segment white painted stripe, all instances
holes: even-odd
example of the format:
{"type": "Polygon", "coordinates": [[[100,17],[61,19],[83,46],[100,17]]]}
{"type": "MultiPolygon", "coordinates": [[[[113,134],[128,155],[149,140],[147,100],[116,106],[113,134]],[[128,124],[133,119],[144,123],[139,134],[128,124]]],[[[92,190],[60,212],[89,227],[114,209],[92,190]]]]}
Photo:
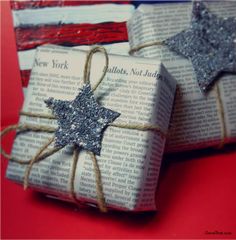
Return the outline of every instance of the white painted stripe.
{"type": "MultiPolygon", "coordinates": [[[[18,58],[19,60],[20,70],[27,70],[31,69],[33,64],[35,52],[36,52],[36,49],[31,49],[33,50],[22,51],[18,51],[18,58]]],[[[119,43],[109,44],[103,45],[110,54],[127,55],[130,47],[128,42],[121,42],[123,43],[119,43]]],[[[93,46],[84,45],[79,46],[73,47],[75,48],[83,50],[88,50],[93,46]]]]}
{"type": "Polygon", "coordinates": [[[25,87],[22,87],[23,91],[23,94],[25,98],[27,95],[27,89],[29,88],[25,87]]]}
{"type": "MultiPolygon", "coordinates": [[[[109,54],[124,55],[128,56],[129,55],[128,51],[129,53],[130,47],[129,42],[124,42],[120,43],[106,44],[105,44],[101,46],[105,47],[105,48],[109,54]]],[[[80,49],[83,50],[88,50],[95,46],[93,45],[91,46],[85,45],[81,46],[75,46],[74,48],[80,49]]]]}
{"type": "Polygon", "coordinates": [[[75,24],[84,23],[90,23],[113,22],[120,22],[127,21],[131,16],[134,10],[134,6],[130,4],[98,4],[94,5],[84,6],[62,7],[51,7],[35,9],[12,10],[13,17],[14,27],[25,25],[53,24],[67,24],[71,23],[75,24]]]}

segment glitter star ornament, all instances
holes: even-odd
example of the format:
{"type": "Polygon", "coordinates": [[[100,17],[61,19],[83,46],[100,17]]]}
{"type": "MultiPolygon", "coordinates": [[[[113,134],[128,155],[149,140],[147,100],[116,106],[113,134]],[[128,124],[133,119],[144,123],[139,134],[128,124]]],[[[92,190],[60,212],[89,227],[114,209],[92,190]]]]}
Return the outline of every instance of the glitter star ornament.
{"type": "Polygon", "coordinates": [[[176,35],[165,40],[164,43],[166,45],[172,50],[188,58],[192,63],[200,89],[204,92],[206,92],[218,75],[222,72],[227,72],[236,73],[236,18],[221,18],[208,11],[205,5],[201,2],[194,2],[193,4],[192,19],[190,28],[183,31],[176,35]]]}
{"type": "Polygon", "coordinates": [[[97,155],[100,155],[102,138],[104,130],[108,125],[110,123],[114,121],[120,114],[104,107],[100,106],[96,101],[90,86],[89,84],[85,84],[76,98],[72,101],[68,101],[58,100],[51,98],[45,101],[46,105],[50,108],[57,119],[58,127],[55,133],[55,147],[62,147],[69,144],[74,144],[81,148],[85,149],[92,152],[97,155]]]}

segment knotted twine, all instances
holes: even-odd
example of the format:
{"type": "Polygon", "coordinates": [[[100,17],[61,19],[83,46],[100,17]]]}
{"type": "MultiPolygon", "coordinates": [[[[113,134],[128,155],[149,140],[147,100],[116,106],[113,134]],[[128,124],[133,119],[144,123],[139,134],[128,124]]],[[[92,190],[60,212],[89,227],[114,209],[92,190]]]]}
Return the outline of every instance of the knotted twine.
{"type": "MultiPolygon", "coordinates": [[[[56,147],[46,150],[53,142],[56,136],[52,136],[36,153],[35,156],[28,160],[21,160],[17,158],[6,153],[4,149],[0,145],[0,150],[2,155],[7,159],[11,161],[19,164],[23,164],[27,165],[23,179],[23,184],[25,190],[29,186],[29,178],[31,170],[34,164],[43,160],[54,154],[66,146],[56,147]]],[[[100,52],[104,54],[105,58],[105,67],[102,75],[98,81],[92,89],[94,92],[103,80],[106,74],[108,68],[109,60],[108,55],[105,49],[101,46],[97,46],[90,50],[87,55],[84,69],[83,80],[84,83],[90,83],[90,77],[91,63],[92,57],[95,53],[100,52]]],[[[101,174],[97,160],[95,154],[89,151],[87,151],[92,160],[95,178],[96,187],[97,199],[98,206],[101,212],[107,212],[107,211],[101,178],[101,174]]],[[[16,130],[19,132],[27,131],[31,131],[53,133],[55,132],[57,128],[48,126],[41,125],[23,124],[17,124],[15,125],[11,125],[5,128],[0,134],[1,139],[5,135],[11,131],[16,130]]],[[[109,126],[120,128],[147,131],[149,130],[158,132],[162,136],[166,137],[167,133],[161,129],[158,125],[144,124],[143,125],[137,124],[124,124],[110,123],[109,126]]],[[[74,202],[78,203],[78,199],[76,197],[74,186],[75,177],[76,169],[80,151],[76,145],[74,145],[73,155],[72,162],[72,170],[71,175],[69,181],[69,189],[70,195],[74,202]]],[[[19,115],[48,119],[56,119],[56,117],[52,115],[27,112],[21,111],[19,115]]]]}
{"type": "MultiPolygon", "coordinates": [[[[224,147],[225,144],[227,139],[227,130],[225,117],[223,101],[221,95],[219,85],[220,84],[216,84],[216,87],[213,89],[215,93],[216,97],[216,101],[218,113],[220,121],[221,129],[221,137],[220,142],[217,147],[220,148],[224,147]]],[[[153,46],[165,46],[165,45],[164,41],[154,41],[152,42],[141,44],[135,47],[130,49],[129,52],[130,55],[133,55],[133,53],[137,52],[142,49],[145,48],[153,46]]]]}

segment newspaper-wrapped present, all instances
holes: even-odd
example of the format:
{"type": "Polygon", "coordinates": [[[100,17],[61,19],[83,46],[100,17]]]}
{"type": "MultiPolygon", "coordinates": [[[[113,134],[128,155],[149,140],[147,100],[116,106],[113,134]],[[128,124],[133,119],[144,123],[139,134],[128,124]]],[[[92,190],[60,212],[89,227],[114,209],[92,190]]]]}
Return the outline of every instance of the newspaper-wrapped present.
{"type": "MultiPolygon", "coordinates": [[[[173,103],[176,85],[175,81],[160,62],[154,62],[148,59],[110,55],[108,69],[104,69],[105,63],[104,56],[100,53],[96,53],[92,59],[90,76],[91,86],[95,85],[98,78],[106,71],[105,77],[94,93],[99,104],[121,114],[114,122],[114,125],[158,126],[161,130],[160,132],[150,130],[121,128],[110,125],[104,131],[100,156],[96,156],[101,175],[101,180],[106,206],[110,208],[128,211],[142,211],[155,210],[155,193],[166,137],[159,133],[167,132],[173,103]]],[[[83,84],[83,72],[87,54],[80,50],[48,45],[50,46],[39,47],[37,51],[26,97],[22,111],[37,114],[51,114],[43,100],[51,98],[69,101],[74,100],[83,84]]],[[[30,172],[28,182],[29,186],[64,200],[73,201],[75,197],[79,201],[91,205],[96,205],[97,200],[96,183],[93,165],[89,153],[81,149],[78,159],[76,169],[72,167],[72,157],[73,153],[70,145],[65,148],[34,164],[30,172]],[[71,169],[75,169],[74,180],[74,197],[71,196],[70,180],[73,173],[71,169]]],[[[51,133],[27,131],[17,134],[11,155],[23,159],[30,159],[35,156],[41,146],[51,137],[51,133]]],[[[7,177],[12,180],[21,183],[25,177],[26,166],[10,161],[7,170],[7,177]]],[[[46,125],[50,127],[57,127],[57,120],[22,115],[20,119],[20,124],[41,125],[46,125]]],[[[50,145],[49,149],[54,147],[50,145]]]]}
{"type": "MultiPolygon", "coordinates": [[[[178,88],[176,94],[176,99],[171,120],[168,140],[165,151],[172,152],[204,148],[212,146],[221,146],[226,143],[236,142],[236,78],[235,74],[222,74],[213,89],[207,94],[203,95],[199,88],[191,61],[169,50],[167,46],[151,44],[164,41],[185,29],[189,28],[191,19],[192,3],[183,3],[159,4],[150,6],[141,4],[128,22],[129,43],[132,49],[137,48],[142,45],[150,45],[137,51],[133,55],[145,57],[161,59],[170,73],[174,76],[178,83],[178,88]]],[[[236,2],[233,1],[217,2],[210,3],[209,1],[207,6],[211,12],[219,17],[225,18],[236,17],[236,2]]]]}

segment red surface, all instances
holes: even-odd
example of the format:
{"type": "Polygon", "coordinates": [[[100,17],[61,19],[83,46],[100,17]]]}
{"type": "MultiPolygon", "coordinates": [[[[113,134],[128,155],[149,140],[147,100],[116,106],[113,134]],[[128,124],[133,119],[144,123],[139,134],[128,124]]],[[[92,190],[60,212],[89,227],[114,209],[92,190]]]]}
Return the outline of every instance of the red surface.
{"type": "Polygon", "coordinates": [[[36,47],[43,44],[56,44],[70,46],[83,45],[102,44],[106,44],[125,41],[128,41],[127,31],[125,22],[113,23],[84,24],[76,24],[54,25],[50,25],[34,26],[25,28],[19,27],[15,29],[17,41],[17,48],[19,51],[24,50],[28,50],[36,47]]]}
{"type": "MultiPolygon", "coordinates": [[[[157,200],[160,210],[156,213],[133,214],[125,213],[114,213],[103,214],[90,209],[78,210],[74,205],[48,199],[41,195],[30,190],[24,191],[22,187],[4,178],[7,161],[2,158],[1,165],[1,190],[2,194],[1,201],[2,210],[1,233],[2,238],[87,238],[203,238],[216,238],[220,239],[229,238],[236,239],[236,153],[233,149],[235,145],[222,150],[208,150],[182,154],[165,157],[157,192],[157,200]]],[[[14,40],[14,35],[8,3],[3,2],[1,16],[4,21],[1,27],[2,33],[2,72],[1,76],[2,84],[1,94],[2,102],[2,126],[17,122],[17,114],[22,103],[22,98],[20,74],[17,62],[16,48],[14,40]]],[[[4,138],[3,145],[8,151],[12,144],[12,136],[4,138]]]]}
{"type": "Polygon", "coordinates": [[[20,70],[21,79],[22,85],[22,87],[26,88],[27,87],[28,87],[29,80],[30,78],[31,70],[20,70]]]}

